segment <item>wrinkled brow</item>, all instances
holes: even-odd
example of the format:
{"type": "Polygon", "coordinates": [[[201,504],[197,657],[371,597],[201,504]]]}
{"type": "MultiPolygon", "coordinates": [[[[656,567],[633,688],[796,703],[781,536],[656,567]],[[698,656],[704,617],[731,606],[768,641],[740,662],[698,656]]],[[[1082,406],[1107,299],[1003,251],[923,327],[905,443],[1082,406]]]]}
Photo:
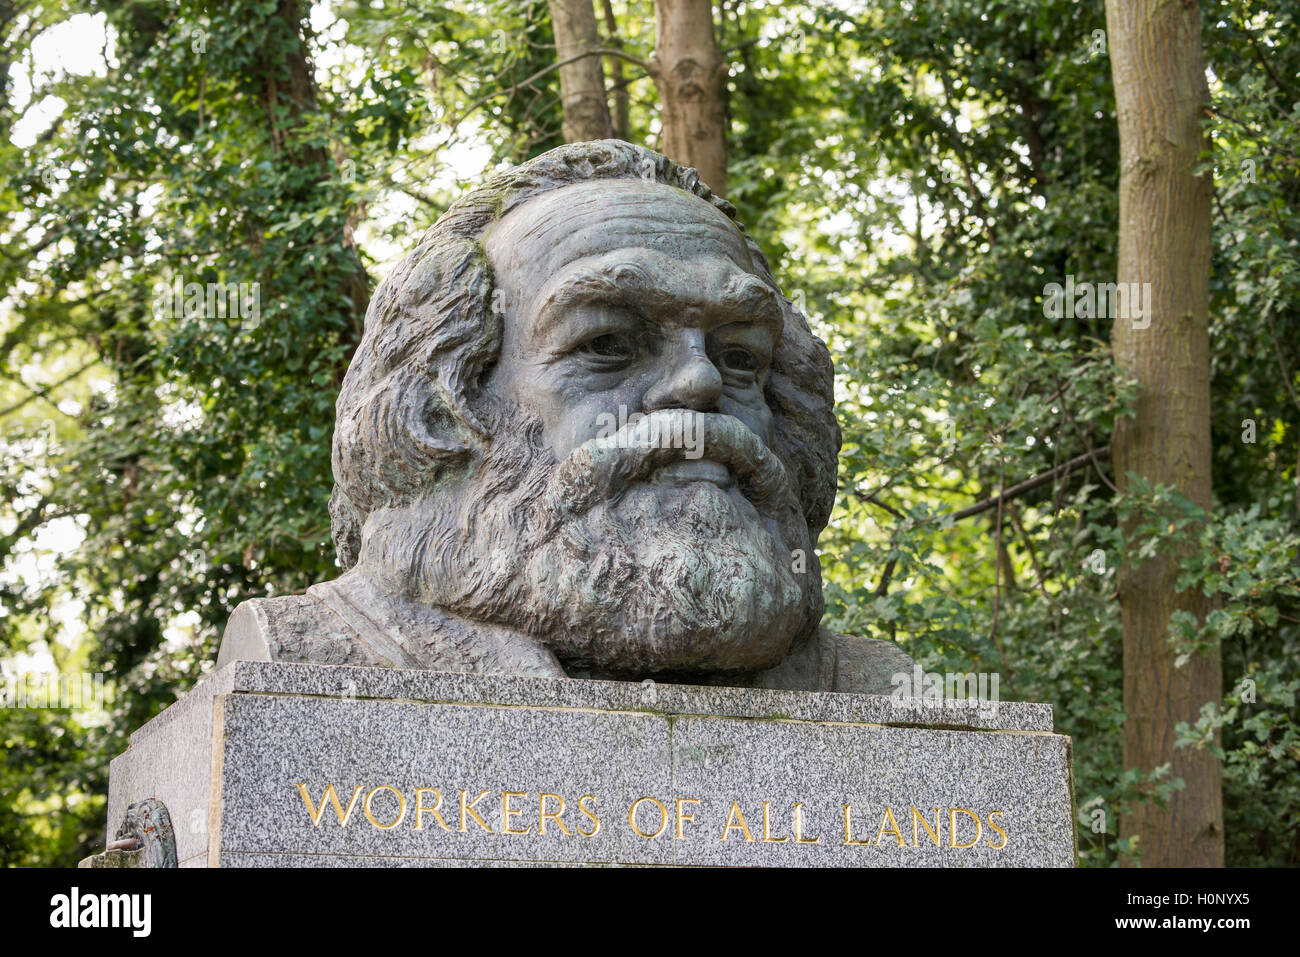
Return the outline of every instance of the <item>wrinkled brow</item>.
{"type": "Polygon", "coordinates": [[[758,321],[766,323],[775,323],[778,331],[784,326],[784,315],[776,290],[753,274],[746,274],[730,279],[723,291],[722,302],[729,310],[741,315],[751,315],[758,321]]]}
{"type": "MultiPolygon", "coordinates": [[[[661,286],[646,268],[634,262],[619,262],[578,273],[548,295],[537,309],[537,331],[544,335],[569,305],[598,303],[633,306],[652,312],[670,313],[684,307],[711,305],[696,297],[684,300],[661,286]]],[[[784,316],[777,291],[751,273],[731,278],[724,287],[718,305],[738,321],[749,320],[768,327],[779,340],[784,326],[784,316]]]]}

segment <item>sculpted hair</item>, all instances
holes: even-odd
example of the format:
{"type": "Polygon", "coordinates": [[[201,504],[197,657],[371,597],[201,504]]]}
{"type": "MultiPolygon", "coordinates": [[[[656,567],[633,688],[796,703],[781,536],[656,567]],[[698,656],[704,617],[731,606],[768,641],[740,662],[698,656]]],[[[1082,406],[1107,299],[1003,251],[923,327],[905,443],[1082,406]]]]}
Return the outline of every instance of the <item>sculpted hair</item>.
{"type": "MultiPolygon", "coordinates": [[[[363,337],[348,369],[338,399],[332,458],[335,484],[329,507],[339,564],[349,570],[358,560],[363,522],[381,508],[407,505],[463,473],[494,439],[478,400],[483,378],[498,357],[502,339],[501,315],[492,308],[494,285],[483,242],[492,225],[532,197],[563,186],[598,179],[646,179],[681,189],[707,201],[734,221],[736,209],[699,182],[697,173],[645,148],[613,140],[564,145],[494,177],[453,204],[377,289],[367,310],[363,337]]],[[[833,370],[827,347],[811,333],[804,317],[783,297],[784,332],[772,361],[766,392],[777,436],[773,450],[785,462],[798,489],[801,505],[813,542],[826,524],[834,501],[841,433],[833,414],[833,370]]],[[[746,235],[746,242],[760,277],[778,289],[760,247],[746,235]]]]}

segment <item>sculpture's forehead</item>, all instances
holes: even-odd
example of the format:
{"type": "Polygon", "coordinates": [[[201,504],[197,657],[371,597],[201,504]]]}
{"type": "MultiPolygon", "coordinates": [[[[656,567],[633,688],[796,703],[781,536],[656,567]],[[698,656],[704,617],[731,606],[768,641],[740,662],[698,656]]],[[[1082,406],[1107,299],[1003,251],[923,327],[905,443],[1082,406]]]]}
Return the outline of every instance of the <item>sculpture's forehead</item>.
{"type": "Polygon", "coordinates": [[[497,268],[526,266],[531,273],[547,277],[576,260],[601,255],[620,248],[647,248],[676,258],[695,261],[708,256],[723,256],[750,273],[755,269],[739,227],[710,203],[669,185],[637,180],[598,180],[567,186],[536,196],[510,212],[490,232],[486,246],[489,257],[497,268]]]}

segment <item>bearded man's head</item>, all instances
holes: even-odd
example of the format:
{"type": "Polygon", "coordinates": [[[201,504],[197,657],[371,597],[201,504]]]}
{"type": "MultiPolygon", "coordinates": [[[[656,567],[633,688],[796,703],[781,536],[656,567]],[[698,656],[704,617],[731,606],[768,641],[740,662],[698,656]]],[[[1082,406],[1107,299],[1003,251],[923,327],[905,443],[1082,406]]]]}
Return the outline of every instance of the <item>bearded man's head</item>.
{"type": "Polygon", "coordinates": [[[840,432],[833,415],[832,368],[827,349],[779,290],[759,249],[734,220],[734,206],[712,195],[694,173],[651,151],[620,141],[565,145],[497,176],[456,202],[376,291],[338,401],[331,517],[341,566],[358,565],[388,593],[529,634],[568,667],[612,674],[738,671],[772,667],[817,626],[823,610],[815,544],[833,506],[840,432]]]}

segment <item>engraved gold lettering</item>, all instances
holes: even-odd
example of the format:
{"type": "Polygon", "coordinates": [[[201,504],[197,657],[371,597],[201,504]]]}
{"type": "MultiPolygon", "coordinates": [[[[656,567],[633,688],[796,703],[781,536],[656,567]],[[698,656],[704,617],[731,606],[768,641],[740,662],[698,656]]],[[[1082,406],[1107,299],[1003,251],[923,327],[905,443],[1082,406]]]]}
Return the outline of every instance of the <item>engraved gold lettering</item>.
{"type": "Polygon", "coordinates": [[[406,804],[404,795],[395,788],[385,785],[379,785],[368,792],[364,801],[363,810],[365,815],[375,827],[386,830],[394,828],[404,820],[406,812],[406,804]],[[375,794],[382,790],[390,791],[397,796],[399,803],[399,813],[396,819],[391,823],[386,825],[379,822],[372,813],[371,803],[375,794]]]}
{"type": "Polygon", "coordinates": [[[918,819],[921,825],[929,835],[936,846],[941,846],[941,817],[939,808],[934,808],[935,818],[935,826],[932,830],[924,816],[916,807],[910,806],[912,816],[913,838],[913,847],[919,846],[917,823],[918,819]]]}
{"type": "Polygon", "coordinates": [[[788,841],[789,836],[775,837],[771,835],[769,824],[769,812],[770,802],[763,801],[763,842],[782,843],[788,841]]]}
{"type": "Polygon", "coordinates": [[[729,814],[728,819],[723,831],[720,841],[727,841],[730,829],[735,828],[741,829],[747,842],[752,842],[753,838],[747,826],[745,819],[738,806],[738,801],[733,801],[729,814]],[[739,823],[731,823],[737,818],[739,818],[739,823]]]}
{"type": "Polygon", "coordinates": [[[661,835],[666,828],[668,823],[666,807],[654,797],[644,796],[633,802],[628,813],[628,821],[635,833],[644,838],[653,839],[661,835]],[[637,822],[637,809],[645,801],[651,802],[659,809],[661,816],[661,821],[658,829],[652,834],[643,833],[639,828],[637,822]]]}
{"type": "Polygon", "coordinates": [[[515,797],[525,798],[528,792],[502,792],[502,833],[513,834],[528,834],[532,828],[530,824],[522,830],[517,830],[511,826],[511,819],[524,813],[523,809],[516,809],[511,806],[511,799],[515,797]]]}
{"type": "Polygon", "coordinates": [[[871,846],[871,840],[856,840],[852,838],[852,805],[848,804],[842,805],[844,817],[845,845],[862,846],[871,846]]]}
{"type": "Polygon", "coordinates": [[[1002,843],[996,845],[989,841],[986,842],[990,848],[998,850],[1005,848],[1008,841],[1008,835],[993,819],[994,815],[1002,815],[1005,813],[999,810],[989,811],[988,818],[988,823],[991,828],[999,833],[1002,837],[1002,843]]]}
{"type": "Polygon", "coordinates": [[[489,833],[495,833],[491,828],[479,815],[474,809],[475,805],[490,793],[483,789],[475,799],[467,803],[466,799],[468,792],[460,789],[460,821],[459,832],[463,833],[467,831],[467,816],[472,817],[483,830],[489,833]]]}
{"type": "Polygon", "coordinates": [[[890,807],[886,804],[875,844],[879,847],[884,835],[887,831],[891,833],[896,837],[898,846],[902,847],[906,846],[903,836],[893,815],[890,807]],[[885,828],[887,822],[889,827],[885,828]]]}
{"type": "Polygon", "coordinates": [[[811,838],[804,838],[802,835],[802,810],[803,804],[797,801],[794,805],[795,835],[795,842],[812,844],[819,843],[821,839],[821,835],[811,838]]]}
{"type": "Polygon", "coordinates": [[[697,805],[700,803],[698,799],[688,799],[678,798],[676,801],[676,839],[684,839],[683,826],[686,821],[694,822],[694,818],[692,814],[687,814],[683,813],[683,805],[688,803],[697,805]]]}
{"type": "Polygon", "coordinates": [[[342,809],[339,799],[333,785],[328,785],[322,798],[319,808],[313,808],[305,783],[298,783],[297,787],[306,806],[314,826],[319,827],[327,801],[332,804],[341,827],[345,827],[355,807],[362,789],[362,785],[357,785],[349,802],[346,813],[342,809]]]}
{"type": "Polygon", "coordinates": [[[546,793],[540,793],[539,798],[539,813],[538,834],[543,836],[546,832],[546,820],[552,820],[566,836],[573,836],[561,819],[565,809],[565,801],[561,795],[546,793]],[[559,802],[559,809],[554,812],[547,812],[546,807],[547,798],[553,798],[559,802]]]}
{"type": "Polygon", "coordinates": [[[425,787],[415,789],[416,805],[415,809],[416,819],[415,830],[422,830],[422,817],[424,813],[431,813],[439,825],[446,831],[452,831],[443,819],[439,811],[442,799],[442,795],[437,789],[425,787]],[[422,803],[422,794],[430,792],[435,795],[435,805],[431,808],[423,808],[422,803]]]}
{"type": "Polygon", "coordinates": [[[982,832],[982,824],[980,818],[968,809],[960,808],[949,808],[950,848],[969,848],[975,846],[982,832]],[[976,835],[969,844],[957,844],[957,827],[955,817],[957,813],[964,813],[976,822],[976,835]]]}
{"type": "Polygon", "coordinates": [[[594,795],[587,794],[580,797],[579,802],[579,811],[591,820],[594,828],[589,832],[584,831],[578,827],[578,833],[590,838],[595,836],[599,832],[600,826],[600,822],[594,811],[594,803],[595,799],[594,795]],[[585,803],[590,800],[593,803],[593,807],[589,809],[585,803]]]}

